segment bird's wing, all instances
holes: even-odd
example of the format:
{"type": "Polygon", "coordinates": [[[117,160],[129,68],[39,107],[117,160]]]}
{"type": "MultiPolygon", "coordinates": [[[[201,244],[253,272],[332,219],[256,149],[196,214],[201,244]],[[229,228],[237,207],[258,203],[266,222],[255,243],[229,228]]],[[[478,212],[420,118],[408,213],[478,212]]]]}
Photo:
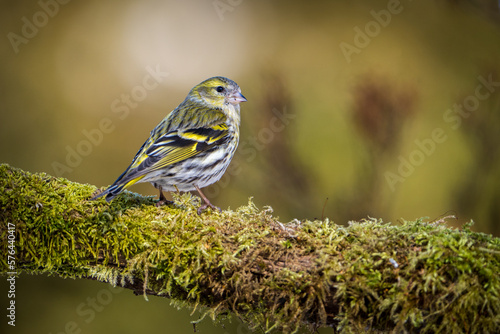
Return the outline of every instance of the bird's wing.
{"type": "Polygon", "coordinates": [[[222,122],[208,126],[188,129],[179,129],[167,132],[152,143],[146,142],[135,157],[133,162],[119,180],[121,184],[128,186],[136,182],[149,173],[195,156],[200,153],[227,139],[228,132],[228,128],[226,124],[222,122]]]}
{"type": "Polygon", "coordinates": [[[226,124],[222,123],[208,127],[204,127],[172,131],[162,136],[150,146],[146,152],[147,158],[143,157],[138,167],[144,166],[151,169],[151,171],[157,170],[167,166],[187,159],[205,151],[216,143],[218,144],[226,138],[228,133],[228,129],[226,124]]]}

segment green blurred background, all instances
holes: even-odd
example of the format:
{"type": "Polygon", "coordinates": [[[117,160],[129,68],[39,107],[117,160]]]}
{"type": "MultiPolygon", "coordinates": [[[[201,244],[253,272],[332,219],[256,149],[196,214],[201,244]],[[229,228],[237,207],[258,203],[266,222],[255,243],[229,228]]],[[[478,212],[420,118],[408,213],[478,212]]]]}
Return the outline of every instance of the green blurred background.
{"type": "MultiPolygon", "coordinates": [[[[242,104],[241,144],[229,170],[220,182],[206,189],[206,193],[217,206],[234,208],[246,204],[250,195],[258,206],[271,205],[282,221],[328,217],[339,224],[369,216],[393,222],[426,216],[433,220],[450,214],[457,217],[447,223],[459,226],[473,218],[475,230],[500,235],[500,153],[500,16],[497,1],[370,1],[330,2],[213,0],[169,1],[41,1],[1,1],[0,94],[2,102],[0,128],[0,161],[26,170],[62,176],[74,181],[102,186],[110,185],[127,166],[154,126],[182,101],[191,87],[210,76],[223,75],[237,81],[249,102],[242,104]]],[[[191,322],[200,315],[171,307],[167,299],[134,297],[129,291],[112,291],[103,283],[24,276],[17,279],[17,322],[7,333],[135,333],[144,332],[193,333],[191,322]],[[93,318],[90,304],[95,299],[93,318]]],[[[207,319],[197,326],[201,333],[248,333],[248,328],[235,320],[216,325],[207,319]]],[[[130,189],[148,195],[157,195],[152,185],[144,184],[130,189]]],[[[1,280],[0,291],[7,291],[6,280],[1,280]]]]}

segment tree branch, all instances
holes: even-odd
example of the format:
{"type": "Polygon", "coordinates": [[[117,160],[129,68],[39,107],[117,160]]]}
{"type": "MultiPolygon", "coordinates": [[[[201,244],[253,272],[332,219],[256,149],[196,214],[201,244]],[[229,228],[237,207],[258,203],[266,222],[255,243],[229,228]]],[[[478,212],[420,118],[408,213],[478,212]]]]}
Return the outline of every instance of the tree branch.
{"type": "Polygon", "coordinates": [[[0,168],[0,231],[2,255],[14,249],[16,262],[11,268],[6,256],[1,258],[1,272],[46,273],[63,277],[88,278],[123,286],[137,293],[169,297],[188,307],[203,306],[212,317],[234,313],[254,328],[292,333],[302,326],[313,328],[329,326],[340,332],[374,332],[381,331],[430,333],[435,332],[500,332],[500,239],[469,230],[470,223],[460,230],[446,227],[444,221],[427,222],[420,220],[393,225],[373,219],[350,223],[346,228],[326,220],[299,221],[283,224],[273,217],[271,208],[258,209],[252,202],[233,211],[195,213],[199,198],[186,194],[175,196],[175,205],[157,208],[153,199],[126,192],[110,203],[88,200],[97,188],[42,174],[33,174],[2,164],[0,168]]]}

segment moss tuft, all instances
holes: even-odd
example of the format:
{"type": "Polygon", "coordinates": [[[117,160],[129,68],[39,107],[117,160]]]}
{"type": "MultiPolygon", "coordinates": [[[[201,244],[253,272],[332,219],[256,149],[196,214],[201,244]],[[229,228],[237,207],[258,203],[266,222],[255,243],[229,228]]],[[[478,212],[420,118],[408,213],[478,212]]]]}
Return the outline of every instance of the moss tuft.
{"type": "MultiPolygon", "coordinates": [[[[443,222],[433,223],[423,219],[390,225],[375,218],[340,226],[328,220],[280,222],[272,214],[272,208],[258,209],[250,199],[248,204],[233,211],[195,213],[200,200],[190,194],[174,195],[174,205],[157,208],[153,199],[126,191],[109,204],[103,200],[89,201],[97,187],[72,182],[41,173],[33,174],[2,164],[0,168],[0,220],[1,251],[5,254],[8,249],[9,226],[15,226],[17,268],[29,273],[46,273],[63,277],[95,279],[132,289],[137,293],[168,297],[179,307],[203,308],[205,315],[215,320],[234,313],[254,328],[294,333],[303,325],[312,328],[329,326],[342,333],[376,333],[381,331],[431,333],[440,332],[461,333],[500,332],[500,239],[485,234],[472,232],[469,224],[460,229],[449,228],[443,222]]],[[[1,273],[8,272],[7,257],[0,258],[1,273]]]]}

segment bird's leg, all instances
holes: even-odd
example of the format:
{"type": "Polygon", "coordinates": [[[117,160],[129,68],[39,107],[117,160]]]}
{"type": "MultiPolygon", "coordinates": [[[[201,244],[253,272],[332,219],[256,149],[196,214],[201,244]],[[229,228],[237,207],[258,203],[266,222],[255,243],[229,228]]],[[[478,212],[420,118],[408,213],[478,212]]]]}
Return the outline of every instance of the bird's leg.
{"type": "Polygon", "coordinates": [[[174,202],[167,200],[162,191],[162,187],[159,185],[155,184],[154,186],[159,190],[159,200],[156,204],[157,207],[164,205],[172,204],[174,202]]]}
{"type": "Polygon", "coordinates": [[[219,210],[217,211],[221,212],[221,208],[217,207],[210,203],[210,202],[208,199],[202,192],[198,186],[194,185],[194,186],[204,201],[205,203],[200,206],[197,210],[198,215],[201,215],[202,211],[209,207],[213,209],[214,210],[219,210]]]}

